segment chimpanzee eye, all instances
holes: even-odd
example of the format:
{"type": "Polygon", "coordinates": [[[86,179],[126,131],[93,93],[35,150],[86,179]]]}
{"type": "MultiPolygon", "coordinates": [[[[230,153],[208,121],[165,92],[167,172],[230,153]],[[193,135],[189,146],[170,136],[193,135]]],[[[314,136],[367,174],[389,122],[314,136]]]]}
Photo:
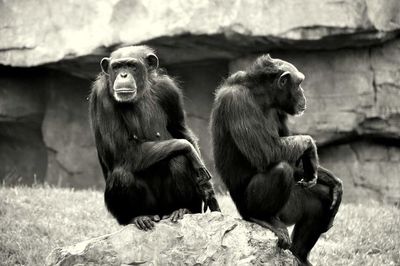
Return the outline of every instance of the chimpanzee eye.
{"type": "Polygon", "coordinates": [[[114,63],[111,65],[112,69],[115,69],[113,70],[120,68],[121,66],[121,64],[119,63],[114,63]]]}
{"type": "Polygon", "coordinates": [[[133,62],[128,62],[127,64],[129,68],[133,70],[134,71],[138,70],[137,69],[137,64],[133,62]]]}

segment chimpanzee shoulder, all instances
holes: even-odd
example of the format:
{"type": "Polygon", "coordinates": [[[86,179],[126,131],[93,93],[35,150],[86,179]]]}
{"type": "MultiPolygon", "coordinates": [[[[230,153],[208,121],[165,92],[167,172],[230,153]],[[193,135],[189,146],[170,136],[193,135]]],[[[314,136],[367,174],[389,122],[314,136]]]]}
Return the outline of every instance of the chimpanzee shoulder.
{"type": "Polygon", "coordinates": [[[180,119],[177,116],[183,115],[182,109],[183,107],[183,94],[176,81],[172,78],[165,74],[161,74],[153,79],[153,84],[152,89],[155,96],[157,100],[163,109],[168,115],[180,119]]]}

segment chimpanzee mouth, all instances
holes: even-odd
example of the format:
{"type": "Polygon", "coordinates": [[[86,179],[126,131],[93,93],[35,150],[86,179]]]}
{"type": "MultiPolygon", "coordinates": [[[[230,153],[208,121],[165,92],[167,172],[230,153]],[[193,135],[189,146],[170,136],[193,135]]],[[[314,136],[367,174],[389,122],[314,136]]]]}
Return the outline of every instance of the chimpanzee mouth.
{"type": "Polygon", "coordinates": [[[136,89],[128,88],[123,87],[123,88],[114,89],[114,92],[120,94],[118,93],[129,94],[133,93],[136,94],[136,89]]]}
{"type": "Polygon", "coordinates": [[[306,105],[296,108],[295,116],[302,116],[304,113],[306,109],[306,105]]]}
{"type": "Polygon", "coordinates": [[[123,102],[132,101],[135,97],[136,99],[137,91],[136,89],[135,89],[123,87],[120,87],[122,88],[112,90],[114,91],[113,93],[115,100],[117,100],[119,102],[123,102]]]}

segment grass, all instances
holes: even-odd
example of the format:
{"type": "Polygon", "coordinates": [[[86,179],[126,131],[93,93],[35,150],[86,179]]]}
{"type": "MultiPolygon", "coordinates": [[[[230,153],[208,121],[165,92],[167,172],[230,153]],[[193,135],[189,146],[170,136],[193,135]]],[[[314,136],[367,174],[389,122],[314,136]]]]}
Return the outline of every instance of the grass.
{"type": "MultiPolygon", "coordinates": [[[[0,187],[0,265],[43,265],[46,257],[53,248],[72,244],[80,241],[115,231],[121,228],[107,212],[104,206],[102,193],[94,190],[75,191],[70,189],[43,187],[30,188],[26,187],[16,187],[10,188],[0,187]]],[[[326,234],[322,236],[311,254],[310,260],[316,265],[400,265],[400,210],[391,206],[383,206],[376,203],[369,203],[365,205],[344,204],[340,209],[334,227],[326,234]]],[[[229,214],[237,216],[236,210],[229,198],[222,195],[219,199],[223,212],[229,214]]]]}

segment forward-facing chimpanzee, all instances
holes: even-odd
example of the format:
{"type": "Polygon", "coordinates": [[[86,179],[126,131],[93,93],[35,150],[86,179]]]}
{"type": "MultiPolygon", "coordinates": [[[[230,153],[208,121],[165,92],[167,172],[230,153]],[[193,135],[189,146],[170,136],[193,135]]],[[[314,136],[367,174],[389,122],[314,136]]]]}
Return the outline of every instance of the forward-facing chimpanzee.
{"type": "Polygon", "coordinates": [[[278,245],[283,248],[289,248],[303,264],[309,264],[308,255],[321,234],[327,231],[331,226],[341,201],[342,191],[342,184],[340,180],[324,168],[318,166],[318,158],[315,141],[308,135],[289,136],[287,124],[287,115],[300,115],[306,108],[306,100],[300,84],[306,77],[290,63],[266,55],[260,57],[245,71],[239,71],[228,78],[217,90],[211,118],[211,124],[215,161],[217,169],[240,213],[244,219],[257,223],[272,230],[278,237],[278,245]],[[285,225],[295,224],[291,241],[285,225]]]}
{"type": "Polygon", "coordinates": [[[110,58],[102,58],[101,63],[102,70],[93,86],[90,97],[90,115],[99,159],[106,182],[105,201],[107,208],[120,224],[135,223],[138,228],[145,230],[151,229],[161,217],[171,217],[172,222],[183,217],[183,213],[200,213],[203,200],[205,212],[208,207],[212,211],[220,211],[210,181],[211,177],[200,156],[197,140],[185,123],[182,92],[168,75],[162,73],[158,68],[159,61],[153,50],[146,46],[130,46],[113,51],[110,58]]]}

